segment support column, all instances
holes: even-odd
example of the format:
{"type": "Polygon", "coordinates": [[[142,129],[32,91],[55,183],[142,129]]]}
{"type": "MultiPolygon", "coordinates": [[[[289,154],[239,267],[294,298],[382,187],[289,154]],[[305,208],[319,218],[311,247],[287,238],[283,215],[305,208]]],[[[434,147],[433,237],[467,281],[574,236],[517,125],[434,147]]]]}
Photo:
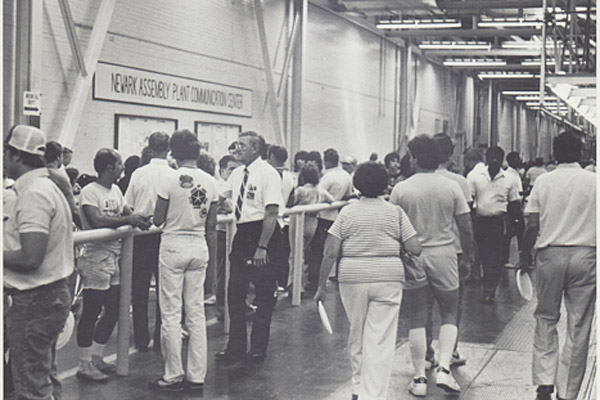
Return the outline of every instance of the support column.
{"type": "Polygon", "coordinates": [[[307,0],[294,0],[294,8],[296,16],[298,19],[298,31],[294,50],[292,70],[291,119],[291,132],[289,153],[292,155],[301,149],[302,111],[302,106],[303,76],[304,68],[303,64],[306,45],[306,30],[308,6],[307,0]]]}

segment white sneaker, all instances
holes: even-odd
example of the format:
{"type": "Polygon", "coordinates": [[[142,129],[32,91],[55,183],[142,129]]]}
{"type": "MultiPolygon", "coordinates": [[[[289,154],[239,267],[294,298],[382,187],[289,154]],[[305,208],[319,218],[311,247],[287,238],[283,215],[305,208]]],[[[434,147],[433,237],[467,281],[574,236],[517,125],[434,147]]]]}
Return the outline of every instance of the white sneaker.
{"type": "Polygon", "coordinates": [[[425,397],[427,393],[427,379],[424,377],[419,377],[421,378],[417,378],[413,379],[409,385],[408,389],[411,394],[417,397],[425,397]]]}
{"type": "Polygon", "coordinates": [[[450,371],[447,370],[442,367],[437,368],[436,381],[437,386],[443,388],[446,392],[455,393],[460,392],[460,387],[453,377],[450,371]]]}

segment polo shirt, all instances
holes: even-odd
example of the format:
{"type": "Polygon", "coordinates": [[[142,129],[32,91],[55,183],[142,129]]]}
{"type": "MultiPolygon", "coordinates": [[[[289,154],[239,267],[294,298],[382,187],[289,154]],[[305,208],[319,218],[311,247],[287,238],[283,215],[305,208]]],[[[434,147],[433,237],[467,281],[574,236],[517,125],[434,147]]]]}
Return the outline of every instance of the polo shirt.
{"type": "Polygon", "coordinates": [[[153,215],[155,208],[158,187],[170,174],[173,169],[169,167],[167,159],[153,158],[149,164],[135,170],[132,174],[128,188],[125,194],[125,201],[136,213],[140,213],[144,215],[153,215]]]}
{"type": "Polygon", "coordinates": [[[281,177],[275,168],[259,157],[246,167],[242,165],[236,168],[220,190],[220,196],[232,199],[235,208],[239,194],[244,175],[244,171],[247,167],[249,173],[243,200],[240,218],[236,223],[245,223],[258,221],[262,221],[264,218],[266,206],[271,205],[278,205],[280,209],[283,208],[282,189],[281,177]]]}
{"type": "Polygon", "coordinates": [[[339,269],[339,283],[356,283],[404,281],[404,271],[400,257],[400,241],[405,242],[417,234],[406,214],[398,207],[391,204],[380,198],[369,198],[363,197],[359,201],[351,203],[342,209],[329,230],[328,233],[342,240],[342,256],[339,269]]]}
{"type": "Polygon", "coordinates": [[[551,246],[583,246],[596,247],[596,174],[583,170],[578,163],[564,163],[558,165],[555,170],[538,178],[529,198],[525,210],[525,214],[538,213],[540,218],[540,228],[535,247],[539,249],[551,246]]]}
{"type": "Polygon", "coordinates": [[[485,217],[490,216],[497,216],[504,215],[507,211],[508,203],[519,200],[520,196],[517,188],[511,179],[507,177],[501,168],[492,181],[487,167],[486,169],[473,174],[469,174],[467,178],[474,200],[476,215],[485,217]]]}
{"type": "MultiPolygon", "coordinates": [[[[469,186],[465,177],[461,175],[452,172],[444,168],[436,169],[436,172],[446,178],[456,182],[459,186],[463,194],[465,199],[468,203],[473,201],[469,186]]],[[[452,230],[455,236],[454,241],[454,246],[457,254],[462,254],[462,249],[460,241],[460,237],[457,225],[455,219],[452,222],[452,230]]]]}
{"type": "Polygon", "coordinates": [[[181,167],[176,170],[170,170],[159,184],[157,188],[157,196],[170,202],[167,212],[162,235],[163,243],[173,237],[182,234],[192,235],[204,239],[207,215],[211,204],[218,201],[218,183],[213,177],[198,168],[181,167]]]}
{"type": "MultiPolygon", "coordinates": [[[[335,201],[339,201],[352,194],[353,188],[352,179],[349,174],[338,165],[337,167],[326,169],[323,174],[318,185],[318,187],[325,190],[331,194],[335,201]]],[[[319,212],[319,218],[330,221],[334,221],[339,212],[338,210],[328,210],[319,212]]]]}
{"type": "Polygon", "coordinates": [[[456,216],[471,212],[461,190],[457,183],[439,174],[433,172],[420,172],[397,184],[392,191],[389,201],[393,204],[399,205],[406,213],[418,234],[420,243],[424,247],[431,247],[453,245],[455,241],[455,235],[452,229],[453,223],[456,216]]]}
{"type": "Polygon", "coordinates": [[[38,232],[48,234],[48,243],[42,264],[35,270],[27,273],[20,273],[4,268],[4,286],[21,290],[31,289],[58,281],[71,275],[74,269],[73,234],[71,211],[65,198],[61,191],[51,180],[47,168],[39,168],[28,172],[17,179],[13,188],[17,195],[12,213],[5,222],[3,246],[5,251],[18,250],[20,246],[20,234],[38,232]]]}

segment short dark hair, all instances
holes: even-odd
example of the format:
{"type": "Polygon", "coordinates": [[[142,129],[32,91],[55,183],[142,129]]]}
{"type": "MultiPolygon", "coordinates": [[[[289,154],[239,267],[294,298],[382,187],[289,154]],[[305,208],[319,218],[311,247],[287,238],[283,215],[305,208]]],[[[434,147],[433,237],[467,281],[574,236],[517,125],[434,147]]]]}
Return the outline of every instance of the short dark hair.
{"type": "Polygon", "coordinates": [[[467,161],[473,161],[480,162],[483,160],[481,152],[478,149],[472,148],[465,150],[464,156],[464,160],[467,161]]]}
{"type": "Polygon", "coordinates": [[[386,155],[384,158],[384,163],[387,169],[388,168],[389,168],[390,163],[393,161],[399,162],[400,160],[400,155],[396,152],[395,151],[387,154],[386,155]]]}
{"type": "Polygon", "coordinates": [[[486,160],[489,165],[491,161],[495,160],[498,164],[502,164],[503,159],[505,154],[503,149],[501,147],[497,146],[490,146],[486,151],[486,160]]]}
{"type": "Polygon", "coordinates": [[[48,163],[56,161],[62,154],[63,152],[63,148],[61,144],[55,141],[50,141],[46,143],[46,149],[44,155],[45,161],[48,163]]]}
{"type": "Polygon", "coordinates": [[[438,143],[440,151],[439,161],[440,163],[448,161],[454,150],[454,145],[451,138],[447,134],[443,133],[439,133],[435,135],[434,134],[434,138],[438,143]]]}
{"type": "Polygon", "coordinates": [[[198,157],[196,163],[198,168],[210,175],[213,176],[215,175],[215,162],[213,158],[208,154],[204,152],[201,152],[198,157]]]}
{"type": "Polygon", "coordinates": [[[312,151],[308,153],[306,161],[312,161],[316,162],[317,166],[320,172],[323,168],[323,164],[320,153],[317,151],[312,151]]]}
{"type": "Polygon", "coordinates": [[[76,181],[79,176],[79,171],[77,168],[73,167],[68,167],[66,168],[65,169],[65,173],[66,172],[69,178],[72,187],[74,185],[76,181]]]}
{"type": "Polygon", "coordinates": [[[544,166],[544,158],[542,157],[537,157],[534,162],[534,165],[537,166],[544,166]]]}
{"type": "Polygon", "coordinates": [[[437,141],[430,136],[422,134],[415,137],[408,143],[408,147],[411,154],[416,160],[417,165],[427,170],[435,170],[439,164],[439,146],[437,141]]]}
{"type": "Polygon", "coordinates": [[[160,131],[158,131],[151,134],[148,140],[148,144],[150,148],[154,154],[159,154],[168,152],[169,148],[169,141],[170,139],[167,133],[160,131]]]}
{"type": "Polygon", "coordinates": [[[239,164],[239,161],[233,156],[228,154],[228,155],[223,156],[219,161],[219,168],[222,169],[226,169],[230,161],[231,162],[235,162],[239,164]]]}
{"type": "Polygon", "coordinates": [[[114,150],[107,148],[101,148],[96,154],[94,160],[94,168],[97,173],[100,174],[106,170],[109,165],[114,166],[118,159],[117,155],[114,150]]]}
{"type": "Polygon", "coordinates": [[[140,165],[140,157],[136,155],[132,155],[125,160],[124,165],[124,170],[126,175],[132,174],[140,165]]]}
{"type": "Polygon", "coordinates": [[[297,173],[297,169],[296,165],[299,159],[300,160],[304,160],[304,161],[308,160],[308,152],[304,150],[299,150],[294,156],[294,169],[297,173]]]}
{"type": "Polygon", "coordinates": [[[74,151],[69,148],[65,146],[64,148],[63,146],[63,155],[68,154],[72,154],[73,152],[74,151]]]}
{"type": "Polygon", "coordinates": [[[239,134],[238,138],[245,137],[249,137],[251,138],[253,142],[257,144],[259,148],[259,153],[261,156],[265,154],[266,148],[266,142],[264,138],[260,135],[254,131],[244,131],[239,134]]]}
{"type": "Polygon", "coordinates": [[[376,162],[367,162],[359,165],[354,173],[353,180],[353,184],[356,188],[363,196],[372,198],[377,197],[383,194],[388,185],[388,175],[384,165],[376,162]]]}
{"type": "Polygon", "coordinates": [[[572,132],[563,132],[553,139],[553,153],[554,157],[558,163],[571,163],[579,161],[583,153],[583,141],[572,132]]]}
{"type": "Polygon", "coordinates": [[[170,139],[170,144],[171,152],[174,158],[179,161],[186,160],[197,160],[200,150],[200,144],[195,134],[187,129],[175,131],[170,139]]]}
{"type": "Polygon", "coordinates": [[[520,167],[521,161],[519,153],[515,151],[514,151],[507,153],[506,160],[507,162],[510,167],[515,168],[516,168],[520,167]]]}
{"type": "Polygon", "coordinates": [[[300,170],[300,174],[298,179],[299,183],[299,186],[309,183],[314,185],[318,185],[319,181],[319,172],[315,166],[309,165],[304,165],[300,170]]]}
{"type": "Polygon", "coordinates": [[[410,155],[407,153],[401,158],[400,163],[400,174],[406,178],[407,178],[414,174],[414,171],[412,171],[410,159],[410,155]]]}
{"type": "Polygon", "coordinates": [[[11,156],[18,156],[23,164],[33,169],[41,168],[45,166],[45,160],[43,156],[31,154],[17,149],[7,144],[7,148],[11,156]]]}
{"type": "Polygon", "coordinates": [[[328,164],[337,165],[339,162],[339,157],[338,153],[335,149],[331,148],[325,150],[323,157],[324,161],[328,163],[328,164]]]}
{"type": "Polygon", "coordinates": [[[287,150],[283,146],[275,145],[270,145],[268,149],[268,157],[274,156],[277,161],[278,162],[283,164],[287,160],[288,156],[287,150]]]}

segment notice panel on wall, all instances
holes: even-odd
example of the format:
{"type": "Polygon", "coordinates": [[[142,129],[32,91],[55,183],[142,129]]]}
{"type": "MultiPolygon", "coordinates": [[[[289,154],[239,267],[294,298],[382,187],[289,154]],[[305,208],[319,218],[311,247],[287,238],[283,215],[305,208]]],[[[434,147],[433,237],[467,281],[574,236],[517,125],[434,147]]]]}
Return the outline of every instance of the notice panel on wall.
{"type": "Polygon", "coordinates": [[[228,148],[231,143],[237,141],[238,135],[241,131],[241,126],[239,125],[224,124],[205,122],[195,122],[195,131],[202,147],[217,161],[224,155],[228,154],[228,148]]]}
{"type": "Polygon", "coordinates": [[[98,62],[95,72],[93,90],[93,98],[96,99],[138,104],[191,110],[250,117],[252,116],[252,90],[231,86],[145,70],[101,62],[98,62]]]}
{"type": "Polygon", "coordinates": [[[158,131],[166,132],[169,136],[178,128],[178,121],[174,119],[115,114],[115,137],[114,146],[119,152],[124,160],[131,155],[136,155],[141,156],[142,149],[148,145],[148,139],[151,134],[158,131]]]}

